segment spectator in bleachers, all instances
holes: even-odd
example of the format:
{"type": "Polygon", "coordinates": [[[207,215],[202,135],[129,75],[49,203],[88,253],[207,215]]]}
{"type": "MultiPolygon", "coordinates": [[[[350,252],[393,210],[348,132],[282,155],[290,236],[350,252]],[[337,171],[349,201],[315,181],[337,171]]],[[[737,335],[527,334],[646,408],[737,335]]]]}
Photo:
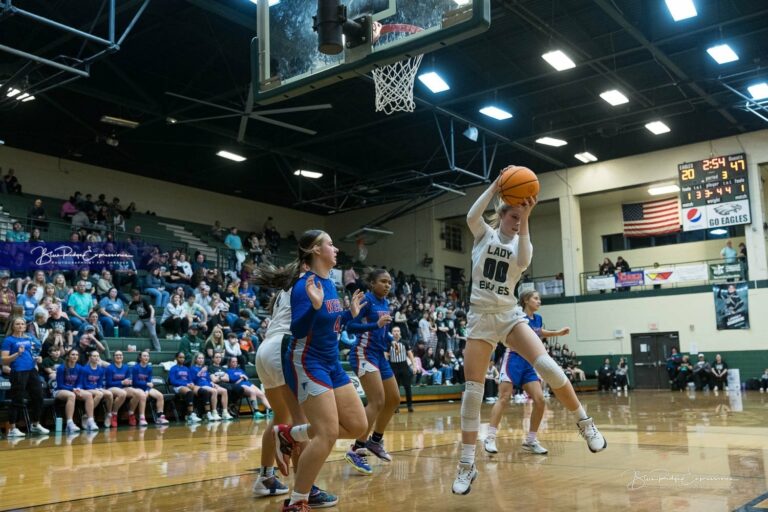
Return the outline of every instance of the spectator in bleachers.
{"type": "Polygon", "coordinates": [[[2,185],[4,193],[22,195],[22,187],[15,175],[15,172],[13,168],[9,168],[8,172],[3,178],[2,185]]]}
{"type": "Polygon", "coordinates": [[[174,294],[165,308],[161,319],[161,323],[168,337],[174,337],[181,340],[181,334],[186,332],[188,326],[192,324],[187,317],[182,300],[183,295],[174,294]]]}
{"type": "Polygon", "coordinates": [[[208,270],[208,264],[205,254],[201,253],[202,252],[197,251],[194,256],[194,260],[191,265],[192,265],[193,275],[199,269],[208,270]]]}
{"type": "Polygon", "coordinates": [[[223,331],[219,325],[212,328],[211,333],[207,339],[204,348],[205,349],[206,361],[208,363],[213,359],[214,355],[218,353],[222,354],[225,352],[224,341],[225,337],[223,331]]]}
{"type": "Polygon", "coordinates": [[[131,202],[128,207],[127,207],[123,210],[121,210],[121,213],[126,220],[129,220],[136,211],[137,209],[135,202],[131,202]]]}
{"type": "Polygon", "coordinates": [[[71,344],[67,345],[65,338],[62,332],[55,330],[49,330],[47,336],[42,345],[41,350],[41,354],[50,354],[53,347],[58,347],[60,354],[64,354],[73,348],[71,344]]]}
{"type": "Polygon", "coordinates": [[[90,425],[95,426],[95,430],[99,430],[93,419],[94,415],[94,402],[92,394],[81,389],[81,380],[82,366],[78,364],[79,356],[78,350],[72,349],[65,355],[63,364],[57,369],[56,376],[56,388],[52,396],[57,400],[65,402],[65,416],[67,433],[71,434],[79,432],[80,428],[76,426],[73,419],[76,400],[82,401],[84,406],[87,419],[86,424],[82,426],[86,428],[90,425]]]}
{"type": "Polygon", "coordinates": [[[78,349],[81,355],[81,364],[85,364],[87,360],[88,354],[94,350],[97,350],[101,353],[106,352],[106,348],[103,343],[103,336],[98,330],[97,326],[99,325],[97,312],[93,312],[89,317],[89,321],[82,329],[78,342],[78,349]],[[90,319],[96,317],[93,321],[97,325],[94,325],[90,319]]]}
{"type": "Polygon", "coordinates": [[[237,333],[231,332],[227,334],[224,349],[225,350],[224,355],[227,361],[230,358],[235,358],[239,367],[245,368],[247,361],[246,357],[243,355],[237,333]]]}
{"type": "Polygon", "coordinates": [[[580,368],[581,362],[577,358],[577,352],[571,351],[570,359],[569,363],[571,372],[575,380],[580,381],[586,380],[586,376],[584,371],[580,368]]]}
{"type": "Polygon", "coordinates": [[[34,314],[34,320],[28,323],[28,329],[27,331],[28,335],[36,340],[40,343],[42,350],[42,345],[49,333],[48,321],[49,315],[47,311],[38,309],[34,314]]]}
{"type": "Polygon", "coordinates": [[[171,258],[169,267],[168,268],[168,275],[166,276],[166,280],[169,285],[174,288],[183,287],[185,296],[189,296],[194,294],[194,289],[190,286],[191,282],[186,276],[182,267],[180,266],[177,258],[171,258]]]}
{"type": "Polygon", "coordinates": [[[210,234],[212,238],[220,242],[223,242],[226,234],[226,230],[222,227],[220,221],[216,220],[210,230],[210,234]]]}
{"type": "Polygon", "coordinates": [[[35,283],[27,283],[24,294],[20,294],[17,298],[17,304],[23,307],[24,314],[23,312],[24,319],[28,322],[34,321],[34,312],[39,302],[37,298],[35,297],[38,287],[35,283]]]}
{"type": "Polygon", "coordinates": [[[201,352],[204,350],[205,339],[199,335],[199,327],[194,323],[189,325],[188,331],[181,340],[178,351],[184,353],[186,361],[188,365],[192,364],[194,354],[201,352]]]}
{"type": "Polygon", "coordinates": [[[144,328],[147,329],[155,351],[161,351],[161,345],[157,336],[155,311],[148,301],[142,297],[139,290],[133,289],[131,292],[131,300],[128,306],[128,309],[136,312],[138,318],[133,326],[134,335],[139,336],[144,328]]]}
{"type": "Polygon", "coordinates": [[[71,220],[74,215],[79,211],[75,203],[75,200],[73,196],[70,196],[68,200],[63,203],[60,209],[60,218],[67,220],[71,220]]]}
{"type": "Polygon", "coordinates": [[[2,275],[0,275],[0,332],[5,332],[13,307],[16,303],[16,294],[9,287],[10,276],[7,271],[2,271],[2,275]]]}
{"type": "Polygon", "coordinates": [[[198,395],[201,389],[206,392],[203,397],[204,400],[210,399],[210,403],[205,401],[206,418],[209,422],[220,421],[222,419],[217,410],[217,405],[219,398],[218,394],[210,377],[207,366],[204,363],[205,359],[203,353],[198,352],[193,356],[192,363],[190,367],[192,371],[194,384],[198,387],[198,395]]]}
{"type": "Polygon", "coordinates": [[[226,337],[232,331],[230,320],[229,308],[227,304],[219,299],[215,299],[215,305],[209,318],[208,325],[210,329],[217,327],[221,329],[226,337]]]}
{"type": "Polygon", "coordinates": [[[225,237],[224,243],[230,250],[234,251],[234,258],[233,262],[236,270],[240,272],[241,266],[245,259],[246,253],[243,249],[242,241],[238,234],[238,229],[235,227],[231,227],[229,234],[225,237]]]}
{"type": "Polygon", "coordinates": [[[34,243],[42,243],[45,241],[42,239],[42,235],[40,230],[41,229],[36,227],[31,230],[30,238],[27,242],[34,243]]]}
{"type": "Polygon", "coordinates": [[[28,241],[30,237],[30,233],[25,231],[24,230],[21,223],[17,221],[13,222],[13,227],[11,231],[6,232],[6,241],[11,242],[17,242],[22,243],[28,241]]]}
{"type": "Polygon", "coordinates": [[[193,271],[191,263],[188,260],[187,254],[184,252],[180,252],[178,256],[178,265],[182,270],[187,279],[191,281],[193,275],[193,271]]]}
{"type": "Polygon", "coordinates": [[[91,275],[89,268],[78,270],[78,274],[77,281],[83,281],[84,285],[84,291],[87,293],[94,294],[95,287],[98,281],[99,277],[98,275],[91,275]]]}
{"type": "Polygon", "coordinates": [[[128,254],[119,258],[113,270],[113,276],[116,287],[128,286],[130,289],[138,287],[138,276],[136,267],[134,261],[128,254]]]}
{"type": "Polygon", "coordinates": [[[150,272],[144,279],[144,292],[149,295],[154,299],[154,306],[159,308],[161,307],[165,308],[170,300],[170,295],[168,291],[166,291],[167,284],[161,275],[161,270],[159,266],[154,266],[150,271],[150,272]]]}
{"type": "Polygon", "coordinates": [[[245,244],[248,254],[248,258],[252,261],[257,264],[261,263],[262,256],[263,252],[259,238],[258,233],[252,232],[247,239],[245,244]]]}
{"type": "Polygon", "coordinates": [[[115,287],[112,275],[110,271],[104,268],[101,272],[98,280],[95,285],[94,292],[97,298],[101,298],[107,296],[110,289],[115,287]]]}
{"type": "Polygon", "coordinates": [[[25,320],[19,316],[11,320],[11,334],[3,340],[1,349],[2,364],[11,367],[10,379],[11,383],[10,393],[11,403],[8,419],[9,423],[8,437],[25,437],[24,433],[17,428],[16,424],[24,405],[25,396],[29,398],[29,416],[32,424],[28,426],[30,434],[49,434],[48,430],[40,425],[39,420],[41,414],[44,396],[36,365],[43,362],[41,357],[33,357],[31,339],[26,336],[27,325],[25,320]]]}
{"type": "Polygon", "coordinates": [[[62,351],[61,347],[56,345],[51,345],[47,351],[47,355],[43,360],[41,364],[42,374],[49,386],[52,382],[56,380],[56,376],[57,370],[64,362],[63,358],[61,357],[62,351]]]}
{"type": "Polygon", "coordinates": [[[187,321],[187,325],[193,323],[197,323],[202,332],[207,332],[209,328],[208,325],[208,316],[205,310],[195,302],[195,296],[191,293],[182,305],[183,315],[187,321]]]}
{"type": "Polygon", "coordinates": [[[232,386],[235,393],[241,396],[245,396],[249,401],[254,411],[258,411],[258,403],[259,399],[263,403],[267,410],[272,408],[265,394],[256,386],[250,381],[244,370],[244,366],[238,367],[238,357],[230,357],[228,360],[228,366],[226,370],[229,382],[232,386]]]}
{"type": "Polygon", "coordinates": [[[62,304],[66,304],[68,297],[72,293],[72,289],[68,286],[64,274],[60,273],[56,273],[53,277],[52,281],[55,291],[55,296],[60,300],[62,304]]]}
{"type": "Polygon", "coordinates": [[[720,255],[724,260],[726,264],[731,264],[736,263],[738,255],[737,251],[732,247],[732,240],[727,240],[725,247],[721,250],[720,255]]]}
{"type": "Polygon", "coordinates": [[[50,311],[47,326],[49,330],[58,333],[60,333],[64,340],[63,348],[66,349],[72,346],[73,342],[73,328],[71,323],[67,317],[63,312],[60,304],[54,304],[50,311]]]}
{"type": "Polygon", "coordinates": [[[274,224],[274,221],[272,217],[268,217],[264,224],[264,237],[270,250],[273,252],[277,252],[279,245],[280,239],[280,235],[274,224]]]}
{"type": "Polygon", "coordinates": [[[29,227],[39,227],[37,228],[47,229],[48,225],[47,217],[42,200],[38,198],[34,200],[33,204],[28,211],[27,215],[29,220],[29,227]]]}
{"type": "MultiPolygon", "coordinates": [[[[426,383],[438,385],[442,384],[442,374],[437,366],[437,362],[433,346],[428,346],[425,353],[421,357],[421,364],[423,371],[423,376],[427,377],[426,383]]],[[[424,382],[423,378],[422,382],[424,382]]]]}
{"type": "Polygon", "coordinates": [[[218,292],[225,288],[224,283],[222,276],[217,268],[207,269],[206,276],[206,281],[208,285],[211,289],[211,293],[218,292]]]}
{"type": "Polygon", "coordinates": [[[600,368],[601,369],[594,371],[597,375],[598,379],[598,391],[610,391],[613,386],[613,382],[615,371],[611,364],[610,358],[605,358],[604,363],[600,368]]]}
{"type": "Polygon", "coordinates": [[[210,292],[210,287],[203,282],[194,290],[195,298],[195,302],[203,308],[210,317],[212,310],[211,304],[212,302],[212,298],[210,292]]]}
{"type": "Polygon", "coordinates": [[[99,312],[102,329],[106,336],[114,336],[114,330],[117,326],[120,337],[129,337],[131,330],[131,322],[125,317],[126,311],[126,307],[122,300],[118,296],[117,288],[112,287],[99,303],[99,312]]]}
{"type": "MultiPolygon", "coordinates": [[[[152,366],[149,362],[150,358],[149,351],[143,350],[139,355],[138,363],[132,367],[131,376],[132,386],[144,393],[147,399],[155,399],[157,414],[156,424],[161,425],[166,425],[169,423],[164,414],[164,395],[154,387],[152,380],[153,373],[152,366]]],[[[138,423],[140,427],[147,426],[145,415],[146,402],[139,402],[139,421],[138,423]]]]}
{"type": "Polygon", "coordinates": [[[191,424],[198,423],[202,421],[196,414],[194,408],[194,399],[196,394],[202,397],[207,394],[207,391],[196,386],[193,381],[193,376],[189,367],[185,365],[186,358],[184,352],[178,352],[176,355],[176,365],[172,366],[169,372],[168,380],[175,393],[187,403],[187,410],[186,421],[191,424]]]}
{"type": "Polygon", "coordinates": [[[238,341],[240,346],[241,352],[248,362],[245,364],[254,364],[250,362],[255,358],[253,357],[256,352],[256,346],[257,338],[252,330],[250,328],[241,333],[238,337],[238,341]]]}
{"type": "Polygon", "coordinates": [[[717,354],[714,361],[711,366],[714,387],[714,391],[723,390],[727,390],[727,377],[728,367],[727,363],[723,360],[721,355],[717,354]]]}

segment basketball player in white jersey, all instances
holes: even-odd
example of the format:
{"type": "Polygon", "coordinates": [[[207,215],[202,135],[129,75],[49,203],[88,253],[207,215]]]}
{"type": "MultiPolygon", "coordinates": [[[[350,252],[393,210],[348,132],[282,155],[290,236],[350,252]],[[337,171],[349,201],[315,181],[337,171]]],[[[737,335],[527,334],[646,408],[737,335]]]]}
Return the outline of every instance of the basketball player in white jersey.
{"type": "Polygon", "coordinates": [[[518,304],[513,292],[521,274],[530,264],[532,253],[528,221],[530,214],[536,203],[536,198],[527,198],[521,205],[511,206],[499,201],[490,224],[485,222],[483,214],[499,191],[498,177],[473,205],[467,215],[467,222],[474,238],[472,254],[472,288],[468,318],[468,339],[464,356],[466,382],[461,407],[462,446],[457,475],[452,488],[453,493],[463,495],[470,493],[472,483],[478,474],[475,465],[475,449],[480,423],[480,410],[483,398],[485,373],[490,359],[499,341],[527,360],[550,386],[556,396],[568,410],[576,413],[578,427],[592,452],[602,451],[607,445],[605,439],[585,412],[563,370],[546,352],[538,336],[526,324],[526,316],[518,304]]]}
{"type": "MultiPolygon", "coordinates": [[[[277,477],[273,471],[278,448],[273,429],[276,424],[293,423],[299,425],[307,424],[307,420],[295,397],[285,382],[282,359],[284,352],[283,343],[290,341],[291,331],[291,288],[295,279],[299,277],[296,267],[292,265],[279,269],[269,265],[260,265],[255,270],[252,280],[260,286],[279,289],[278,293],[271,304],[271,319],[264,338],[257,351],[255,364],[258,377],[262,384],[273,411],[274,415],[262,437],[261,465],[258,476],[253,488],[254,495],[261,497],[270,497],[288,493],[289,489],[277,477]]],[[[308,501],[313,508],[333,507],[338,501],[337,497],[313,485],[308,501]]],[[[282,453],[280,462],[287,475],[286,457],[282,453]]],[[[308,269],[304,266],[302,273],[308,269]]]]}

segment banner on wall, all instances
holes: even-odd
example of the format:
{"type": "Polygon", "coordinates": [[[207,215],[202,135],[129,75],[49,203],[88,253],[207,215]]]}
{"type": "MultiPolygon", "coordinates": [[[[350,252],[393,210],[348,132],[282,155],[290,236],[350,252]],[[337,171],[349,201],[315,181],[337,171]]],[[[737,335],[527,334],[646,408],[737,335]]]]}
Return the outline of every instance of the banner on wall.
{"type": "Polygon", "coordinates": [[[736,263],[729,263],[709,264],[709,270],[710,280],[735,280],[742,279],[742,265],[740,261],[736,263]]]}
{"type": "Polygon", "coordinates": [[[616,284],[614,275],[600,275],[596,276],[589,276],[587,279],[587,290],[590,291],[607,290],[611,290],[615,288],[616,284]]]}
{"type": "Polygon", "coordinates": [[[709,271],[706,263],[696,263],[692,264],[684,264],[666,267],[648,268],[644,270],[646,284],[657,284],[692,281],[707,281],[709,277],[709,271]]]}
{"type": "Polygon", "coordinates": [[[748,294],[748,287],[746,282],[715,284],[713,288],[717,330],[749,329],[748,294]]]}
{"type": "Polygon", "coordinates": [[[542,297],[547,296],[560,296],[564,294],[564,283],[562,280],[558,280],[552,279],[553,280],[539,281],[535,282],[535,288],[539,293],[542,297]]]}
{"type": "Polygon", "coordinates": [[[618,287],[641,286],[645,284],[644,275],[644,271],[631,271],[629,272],[618,272],[616,275],[616,284],[618,287]]]}

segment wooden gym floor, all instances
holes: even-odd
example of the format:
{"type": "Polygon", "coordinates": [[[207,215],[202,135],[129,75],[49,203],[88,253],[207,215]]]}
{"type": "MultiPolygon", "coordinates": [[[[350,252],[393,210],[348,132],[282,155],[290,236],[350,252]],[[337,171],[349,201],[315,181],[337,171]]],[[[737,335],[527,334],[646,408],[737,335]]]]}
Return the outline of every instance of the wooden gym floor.
{"type": "MultiPolygon", "coordinates": [[[[766,453],[768,449],[768,394],[752,392],[742,395],[637,391],[628,394],[581,394],[589,413],[593,415],[609,443],[607,451],[592,455],[577,434],[573,418],[552,398],[539,438],[551,452],[545,457],[520,452],[519,447],[531,405],[510,405],[498,437],[499,455],[489,457],[478,443],[478,478],[468,496],[455,496],[450,493],[456,463],[459,419],[459,402],[416,406],[416,412],[396,415],[385,441],[395,460],[388,465],[373,459],[374,475],[366,478],[352,471],[342,459],[346,444],[339,441],[317,484],[340,495],[338,510],[392,511],[424,510],[445,511],[513,510],[549,511],[570,510],[695,511],[768,510],[766,453]]],[[[44,511],[174,511],[279,510],[279,499],[253,499],[250,492],[259,459],[260,438],[267,422],[246,419],[228,424],[201,425],[193,432],[187,427],[103,430],[93,437],[83,433],[71,440],[65,436],[0,441],[0,509],[44,511]]],[[[483,405],[483,420],[487,422],[491,406],[483,405]]]]}

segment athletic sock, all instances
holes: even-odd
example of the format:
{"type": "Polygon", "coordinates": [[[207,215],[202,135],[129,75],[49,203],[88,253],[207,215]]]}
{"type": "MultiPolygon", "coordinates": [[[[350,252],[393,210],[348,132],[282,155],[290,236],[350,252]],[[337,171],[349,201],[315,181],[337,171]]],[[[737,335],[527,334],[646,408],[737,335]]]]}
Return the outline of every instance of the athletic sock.
{"type": "Polygon", "coordinates": [[[301,501],[308,501],[309,495],[309,493],[305,494],[298,493],[294,491],[291,494],[289,505],[292,505],[301,501]]]}
{"type": "Polygon", "coordinates": [[[488,427],[487,433],[487,437],[496,437],[498,431],[496,427],[488,427]]]}
{"type": "Polygon", "coordinates": [[[259,472],[259,476],[266,479],[271,477],[274,476],[274,467],[270,467],[266,466],[265,467],[261,467],[259,472]]]}
{"type": "Polygon", "coordinates": [[[383,438],[383,433],[376,432],[374,431],[371,436],[371,440],[374,442],[379,443],[381,443],[383,438]]]}
{"type": "Polygon", "coordinates": [[[460,463],[467,464],[474,464],[475,460],[475,444],[461,444],[461,452],[460,463]]]}
{"type": "Polygon", "coordinates": [[[579,405],[579,407],[575,410],[571,412],[577,413],[576,414],[580,421],[588,418],[588,416],[585,411],[583,407],[584,406],[579,405]]]}
{"type": "Polygon", "coordinates": [[[536,441],[537,437],[537,433],[535,432],[528,432],[526,436],[525,441],[526,444],[530,444],[536,441]]]}
{"type": "Polygon", "coordinates": [[[365,442],[362,442],[358,440],[355,440],[355,441],[353,449],[356,450],[365,448],[365,442]]]}
{"type": "Polygon", "coordinates": [[[303,425],[298,425],[291,428],[290,434],[294,441],[299,442],[304,442],[309,441],[309,437],[308,432],[309,424],[305,424],[303,425]]]}

